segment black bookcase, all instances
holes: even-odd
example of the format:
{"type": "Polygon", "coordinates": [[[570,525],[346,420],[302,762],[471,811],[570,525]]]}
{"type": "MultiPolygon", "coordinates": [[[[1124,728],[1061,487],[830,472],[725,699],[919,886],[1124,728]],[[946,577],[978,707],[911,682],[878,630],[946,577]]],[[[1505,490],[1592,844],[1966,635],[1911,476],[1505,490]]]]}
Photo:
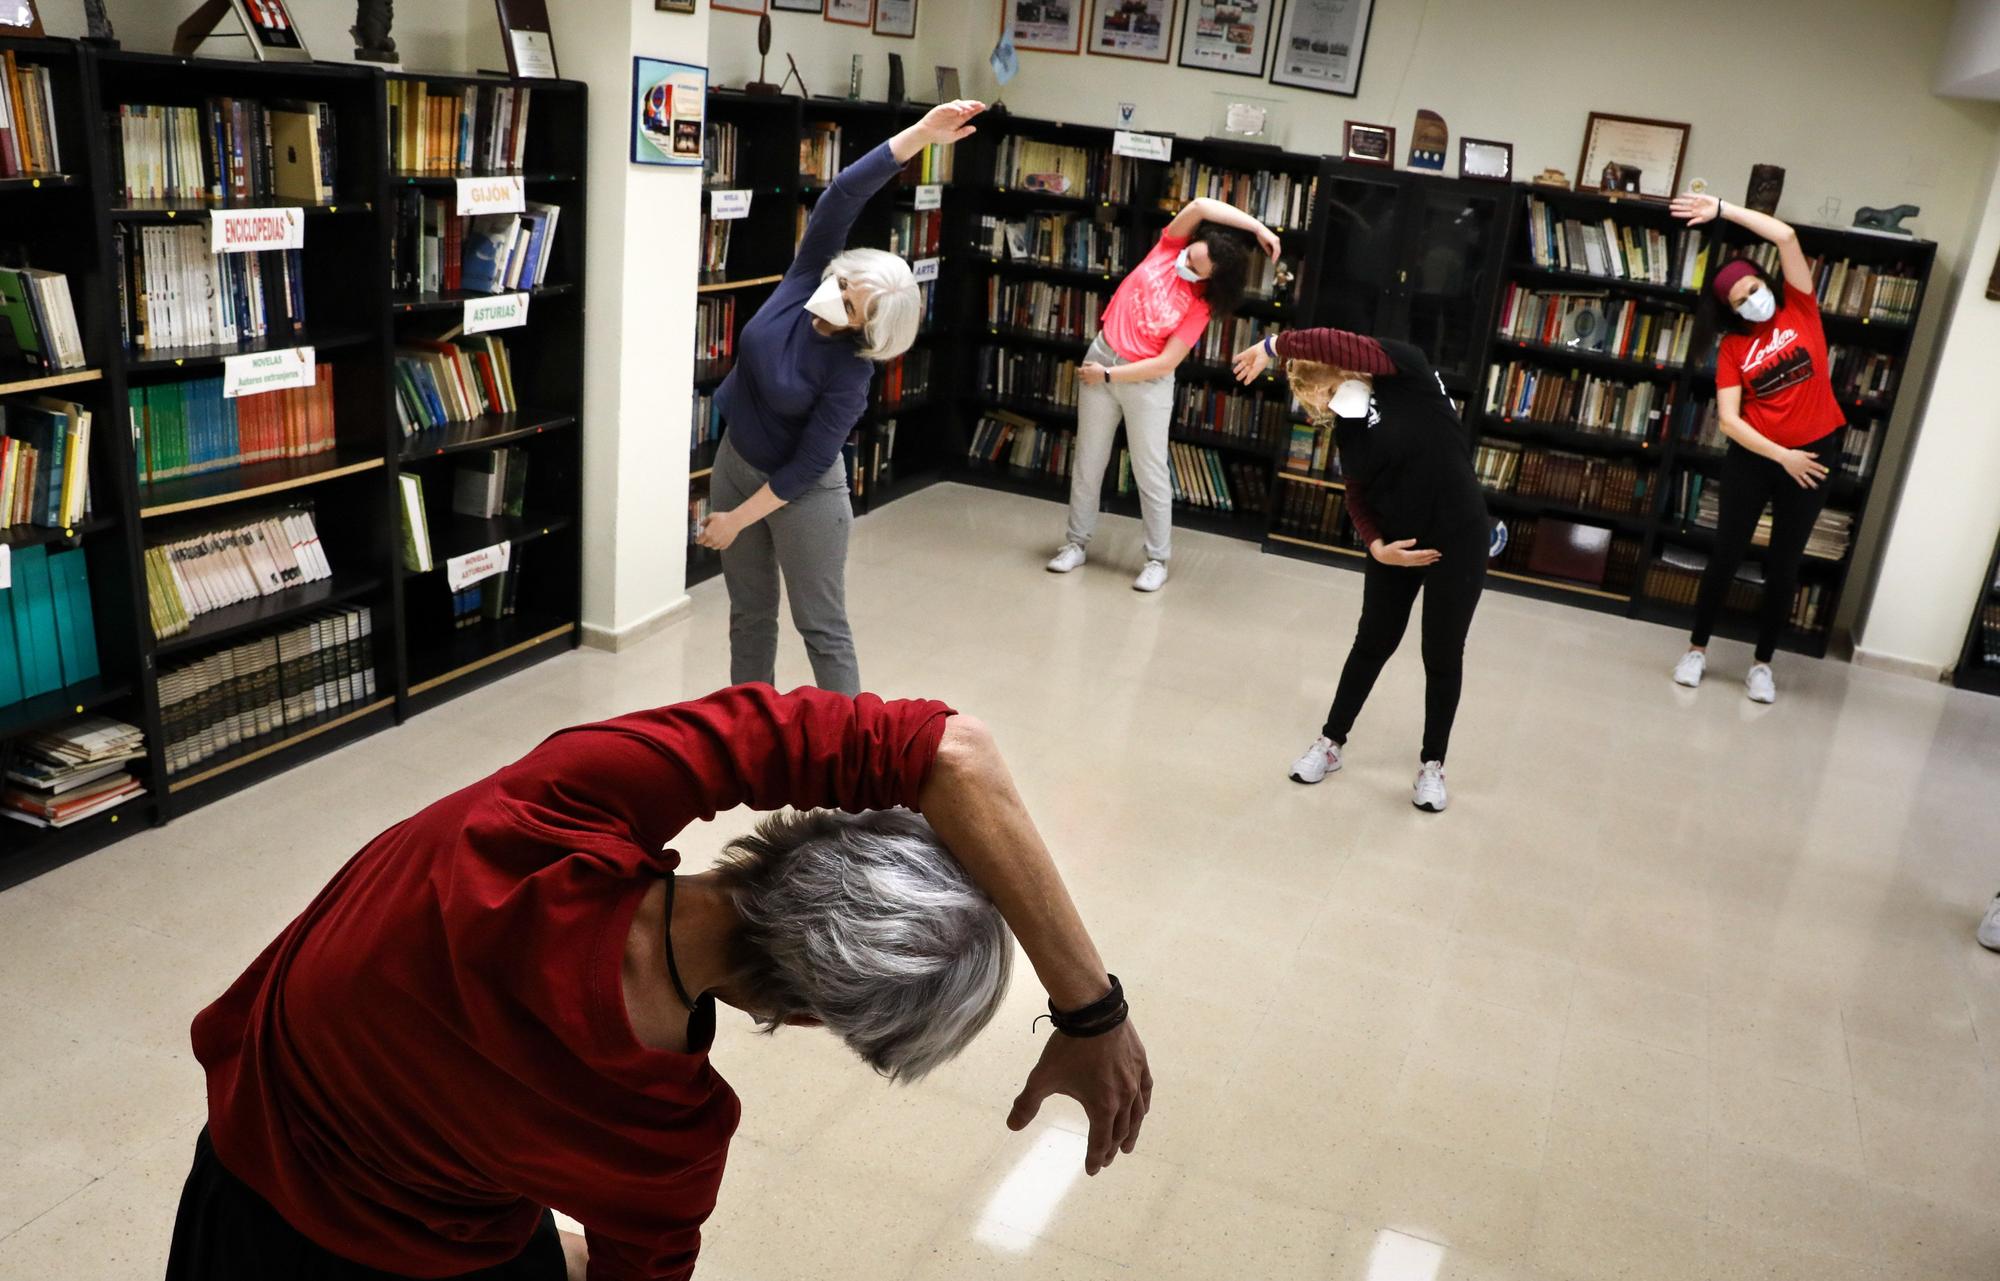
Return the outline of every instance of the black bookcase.
{"type": "Polygon", "coordinates": [[[1996,542],[1995,551],[1986,566],[1959,661],[1954,672],[1954,683],[1957,687],[1983,693],[2000,695],[2000,542],[1996,542]]]}

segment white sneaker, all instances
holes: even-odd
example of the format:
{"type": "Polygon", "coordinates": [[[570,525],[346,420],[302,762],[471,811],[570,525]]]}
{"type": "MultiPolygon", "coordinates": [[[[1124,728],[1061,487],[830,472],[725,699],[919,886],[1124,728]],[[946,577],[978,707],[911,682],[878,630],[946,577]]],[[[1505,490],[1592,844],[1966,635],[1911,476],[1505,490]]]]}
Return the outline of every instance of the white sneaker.
{"type": "Polygon", "coordinates": [[[1046,569],[1053,573],[1069,573],[1083,565],[1086,559],[1086,553],[1083,547],[1074,543],[1067,543],[1047,562],[1046,569]]]}
{"type": "Polygon", "coordinates": [[[1996,895],[1977,931],[1977,941],[1987,949],[2000,952],[2000,895],[1996,895]]]}
{"type": "Polygon", "coordinates": [[[1133,583],[1133,589],[1142,592],[1157,592],[1168,580],[1168,567],[1164,562],[1156,560],[1148,560],[1133,583]]]}
{"type": "Polygon", "coordinates": [[[1442,812],[1447,806],[1444,769],[1442,763],[1437,761],[1425,761],[1413,785],[1413,803],[1417,808],[1430,812],[1442,812]]]}
{"type": "Polygon", "coordinates": [[[1673,679],[1676,684],[1691,688],[1699,687],[1705,671],[1705,655],[1703,651],[1691,649],[1682,656],[1673,671],[1673,679]]]}
{"type": "Polygon", "coordinates": [[[1290,766],[1289,777],[1295,782],[1310,784],[1322,781],[1327,774],[1340,770],[1342,764],[1341,755],[1341,746],[1325,736],[1321,736],[1290,766]]]}
{"type": "Polygon", "coordinates": [[[1763,704],[1770,704],[1775,701],[1776,691],[1771,667],[1764,663],[1756,663],[1749,669],[1745,679],[1746,692],[1751,701],[1763,704]]]}

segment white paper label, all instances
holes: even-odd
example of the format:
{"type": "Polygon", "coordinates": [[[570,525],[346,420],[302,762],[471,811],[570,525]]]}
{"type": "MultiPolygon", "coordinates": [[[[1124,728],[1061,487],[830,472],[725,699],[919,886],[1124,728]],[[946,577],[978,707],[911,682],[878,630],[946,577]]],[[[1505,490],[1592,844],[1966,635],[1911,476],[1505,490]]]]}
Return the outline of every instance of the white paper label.
{"type": "Polygon", "coordinates": [[[1172,140],[1170,136],[1145,134],[1117,129],[1114,133],[1112,150],[1114,154],[1149,160],[1166,161],[1171,159],[1172,140]]]}
{"type": "Polygon", "coordinates": [[[919,211],[939,209],[941,205],[943,188],[941,184],[923,184],[915,187],[914,200],[914,208],[919,211]]]}
{"type": "Polygon", "coordinates": [[[524,179],[519,175],[489,177],[461,177],[457,179],[457,213],[461,216],[525,212],[524,179]]]}
{"type": "Polygon", "coordinates": [[[316,350],[310,346],[227,357],[223,361],[224,384],[223,393],[226,398],[234,398],[293,388],[313,386],[316,380],[316,350]]]}
{"type": "Polygon", "coordinates": [[[716,221],[744,219],[750,211],[753,192],[748,189],[718,189],[710,192],[711,200],[710,217],[716,221]]]}
{"type": "Polygon", "coordinates": [[[216,254],[295,249],[303,248],[304,217],[302,211],[295,207],[211,211],[211,252],[216,254]]]}
{"type": "Polygon", "coordinates": [[[526,292],[465,299],[461,331],[467,335],[489,331],[524,326],[528,320],[529,296],[526,292]]]}
{"type": "Polygon", "coordinates": [[[937,280],[939,273],[939,259],[933,257],[919,260],[912,264],[912,271],[914,279],[920,283],[937,280]]]}
{"type": "Polygon", "coordinates": [[[503,573],[510,565],[511,543],[504,541],[499,544],[447,559],[446,578],[450,590],[456,592],[485,579],[503,573]]]}
{"type": "Polygon", "coordinates": [[[11,546],[6,544],[0,544],[0,590],[11,588],[11,546]]]}
{"type": "Polygon", "coordinates": [[[518,77],[557,78],[551,36],[547,33],[515,30],[510,32],[518,77]]]}

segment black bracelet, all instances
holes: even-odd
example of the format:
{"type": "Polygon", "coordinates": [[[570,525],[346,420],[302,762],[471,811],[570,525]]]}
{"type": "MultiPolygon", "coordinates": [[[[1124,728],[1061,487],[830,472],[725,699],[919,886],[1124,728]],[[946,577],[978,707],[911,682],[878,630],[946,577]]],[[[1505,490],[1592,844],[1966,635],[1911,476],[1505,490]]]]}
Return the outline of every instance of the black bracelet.
{"type": "Polygon", "coordinates": [[[1111,1032],[1127,1021],[1129,1011],[1127,1005],[1122,1001],[1107,1018],[1092,1024],[1079,1026],[1061,1022],[1054,1023],[1058,1032],[1071,1037],[1082,1039],[1095,1037],[1111,1032]]]}
{"type": "Polygon", "coordinates": [[[1059,1011],[1051,1000],[1048,1017],[1057,1030],[1071,1036],[1086,1037],[1101,1035],[1112,1030],[1127,1019],[1129,1011],[1120,982],[1115,975],[1108,975],[1111,987],[1106,995],[1086,1006],[1070,1011],[1059,1011]]]}

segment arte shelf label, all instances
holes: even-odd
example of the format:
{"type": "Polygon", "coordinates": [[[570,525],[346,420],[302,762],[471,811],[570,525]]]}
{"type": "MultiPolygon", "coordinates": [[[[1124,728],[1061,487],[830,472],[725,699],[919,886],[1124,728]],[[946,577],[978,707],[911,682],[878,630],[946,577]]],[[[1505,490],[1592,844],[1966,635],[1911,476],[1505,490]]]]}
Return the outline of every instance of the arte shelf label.
{"type": "Polygon", "coordinates": [[[921,184],[916,187],[914,193],[914,208],[919,211],[941,209],[943,188],[941,184],[921,184]]]}
{"type": "Polygon", "coordinates": [[[935,281],[939,274],[940,260],[934,257],[919,260],[912,264],[912,273],[915,280],[920,283],[935,281]]]}
{"type": "Polygon", "coordinates": [[[231,399],[269,392],[314,385],[316,380],[316,354],[313,346],[300,347],[225,357],[223,364],[223,395],[231,399]]]}
{"type": "Polygon", "coordinates": [[[519,175],[481,177],[460,177],[456,180],[458,216],[470,216],[524,212],[526,207],[524,179],[519,175]]]}
{"type": "Polygon", "coordinates": [[[530,297],[524,292],[465,299],[462,330],[465,335],[523,326],[527,323],[530,297]]]}
{"type": "Polygon", "coordinates": [[[303,248],[304,212],[295,206],[263,209],[211,210],[211,249],[213,254],[259,252],[303,248]]]}
{"type": "Polygon", "coordinates": [[[473,584],[505,572],[509,566],[511,555],[511,542],[503,541],[494,545],[448,559],[446,563],[446,578],[450,591],[460,591],[473,584]]]}
{"type": "Polygon", "coordinates": [[[748,189],[717,189],[710,192],[711,200],[710,218],[717,221],[742,219],[748,216],[751,207],[752,191],[748,189]]]}
{"type": "Polygon", "coordinates": [[[1171,159],[1173,139],[1169,136],[1118,130],[1114,132],[1112,153],[1134,158],[1164,162],[1171,159]]]}

